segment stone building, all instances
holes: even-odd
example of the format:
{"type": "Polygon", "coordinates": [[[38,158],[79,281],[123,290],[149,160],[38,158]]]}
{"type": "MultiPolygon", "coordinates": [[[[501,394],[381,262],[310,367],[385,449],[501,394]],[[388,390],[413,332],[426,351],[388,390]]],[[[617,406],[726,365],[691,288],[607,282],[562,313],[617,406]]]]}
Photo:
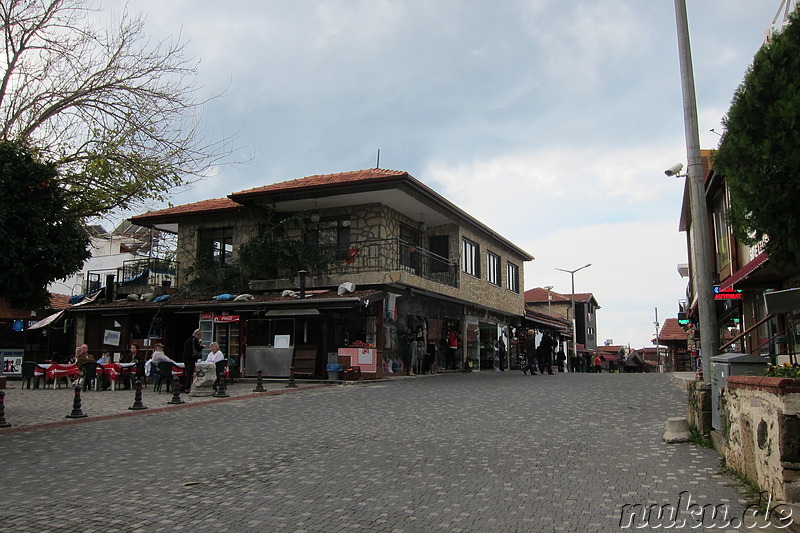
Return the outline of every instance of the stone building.
{"type": "Polygon", "coordinates": [[[295,373],[323,378],[327,364],[338,363],[359,366],[364,377],[444,369],[460,369],[469,361],[473,369],[491,368],[495,344],[510,326],[518,327],[524,314],[523,265],[534,258],[406,172],[376,169],[312,176],[233,193],[227,197],[173,207],[133,217],[132,223],[177,234],[176,274],[168,287],[129,287],[124,279],[115,281],[105,299],[74,311],[79,337],[88,344],[114,348],[135,341],[147,347],[159,339],[174,355],[194,329],[200,327],[206,343],[217,340],[233,366],[246,376],[287,376],[291,368],[295,373]],[[147,291],[164,293],[155,301],[140,301],[129,295],[147,291]],[[448,358],[447,339],[449,329],[456,332],[459,346],[448,358]]]}

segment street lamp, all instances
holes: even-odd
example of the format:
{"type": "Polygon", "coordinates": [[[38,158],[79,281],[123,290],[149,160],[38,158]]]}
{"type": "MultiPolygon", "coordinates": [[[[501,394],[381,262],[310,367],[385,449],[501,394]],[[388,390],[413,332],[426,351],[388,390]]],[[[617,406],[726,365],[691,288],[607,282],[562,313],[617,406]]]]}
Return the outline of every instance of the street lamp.
{"type": "MultiPolygon", "coordinates": [[[[589,263],[581,267],[573,270],[554,268],[559,271],[570,273],[571,277],[571,303],[572,325],[572,348],[573,346],[572,354],[573,360],[578,358],[577,357],[576,328],[575,311],[575,300],[574,275],[576,272],[589,267],[592,263],[589,263]]],[[[568,364],[568,367],[572,367],[571,360],[568,364]]]]}

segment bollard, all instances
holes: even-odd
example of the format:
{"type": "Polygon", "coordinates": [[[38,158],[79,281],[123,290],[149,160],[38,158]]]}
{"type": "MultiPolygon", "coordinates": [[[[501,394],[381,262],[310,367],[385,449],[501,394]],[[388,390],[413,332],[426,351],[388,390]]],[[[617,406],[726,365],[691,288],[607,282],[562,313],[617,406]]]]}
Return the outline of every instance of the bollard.
{"type": "Polygon", "coordinates": [[[147,407],[143,405],[142,398],[142,382],[137,378],[134,385],[135,393],[135,398],[134,402],[132,406],[127,409],[131,410],[140,410],[147,409],[147,407]]]}
{"type": "Polygon", "coordinates": [[[290,366],[290,370],[289,381],[286,387],[287,388],[296,388],[297,386],[295,382],[294,375],[294,368],[290,366]]]}
{"type": "Polygon", "coordinates": [[[5,420],[5,408],[4,404],[6,392],[0,390],[0,428],[4,428],[11,427],[11,424],[5,420]]]}
{"type": "Polygon", "coordinates": [[[265,390],[263,386],[262,379],[262,371],[258,369],[257,374],[257,379],[256,386],[253,392],[264,392],[265,390]]]}
{"type": "Polygon", "coordinates": [[[74,392],[73,411],[65,418],[83,418],[88,416],[81,410],[81,391],[80,387],[76,386],[74,388],[74,392]]]}
{"type": "Polygon", "coordinates": [[[178,378],[174,378],[173,387],[172,391],[173,395],[171,399],[167,404],[183,404],[186,402],[181,399],[180,394],[180,381],[178,378]]]}
{"type": "Polygon", "coordinates": [[[225,380],[224,371],[218,375],[217,385],[217,389],[213,395],[213,397],[220,398],[225,398],[229,397],[226,391],[226,387],[225,380]]]}

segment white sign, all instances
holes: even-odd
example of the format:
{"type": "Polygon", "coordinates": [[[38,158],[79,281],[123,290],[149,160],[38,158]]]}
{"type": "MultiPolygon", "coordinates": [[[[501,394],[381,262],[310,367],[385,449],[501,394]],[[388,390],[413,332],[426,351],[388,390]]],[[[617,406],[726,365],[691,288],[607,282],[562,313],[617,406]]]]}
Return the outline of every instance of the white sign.
{"type": "Polygon", "coordinates": [[[0,356],[3,362],[2,373],[6,375],[21,375],[21,367],[24,353],[24,349],[0,349],[0,356]]]}

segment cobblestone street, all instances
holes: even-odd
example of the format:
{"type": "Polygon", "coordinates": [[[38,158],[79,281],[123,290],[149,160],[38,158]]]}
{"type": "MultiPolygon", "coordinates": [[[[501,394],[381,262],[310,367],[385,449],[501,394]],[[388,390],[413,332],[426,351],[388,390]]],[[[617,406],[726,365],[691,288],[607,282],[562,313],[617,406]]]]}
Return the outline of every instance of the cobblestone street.
{"type": "MultiPolygon", "coordinates": [[[[525,376],[520,372],[482,372],[433,376],[303,390],[295,394],[243,396],[235,400],[26,431],[0,433],[4,460],[0,530],[17,532],[64,531],[104,532],[213,531],[326,532],[330,531],[447,532],[619,531],[623,505],[677,504],[682,491],[700,505],[724,505],[730,518],[741,518],[746,505],[735,481],[723,473],[716,452],[691,444],[664,444],[661,439],[667,417],[686,415],[685,393],[665,374],[559,374],[552,376],[525,376]]],[[[12,403],[7,402],[7,417],[13,422],[12,403]]],[[[123,392],[95,393],[98,398],[123,392]]],[[[58,391],[35,391],[40,396],[58,391]]]]}

